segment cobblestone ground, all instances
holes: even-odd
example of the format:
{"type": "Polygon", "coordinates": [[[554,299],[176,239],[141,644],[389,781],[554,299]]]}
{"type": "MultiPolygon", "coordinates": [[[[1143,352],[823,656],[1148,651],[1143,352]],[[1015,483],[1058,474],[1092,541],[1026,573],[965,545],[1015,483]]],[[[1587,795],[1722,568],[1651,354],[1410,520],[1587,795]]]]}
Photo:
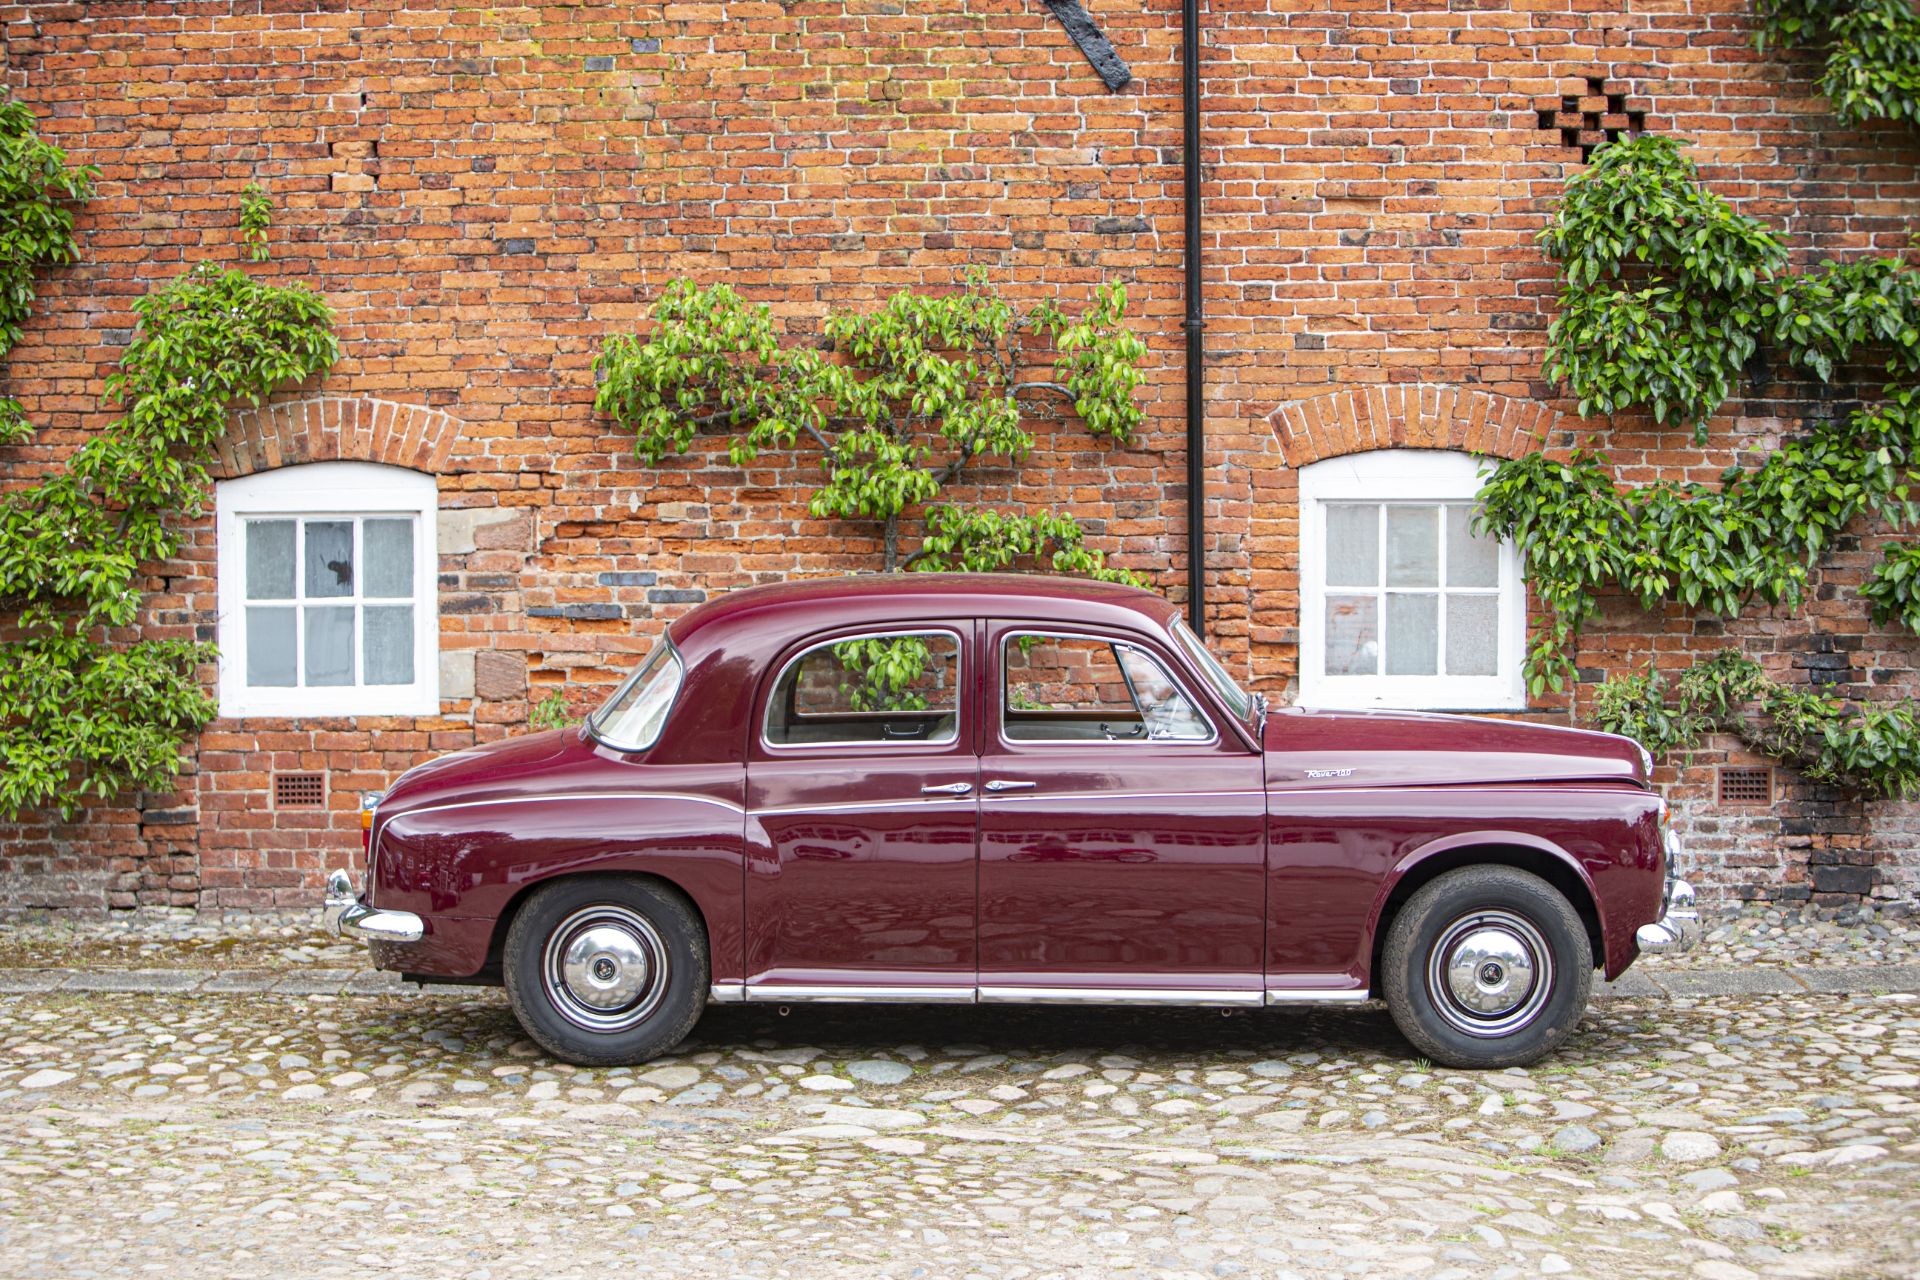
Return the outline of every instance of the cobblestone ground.
{"type": "Polygon", "coordinates": [[[1416,1061],[1378,1008],[1335,1014],[1071,1010],[713,1009],[680,1055],[634,1070],[577,1070],[543,1058],[492,991],[327,996],[44,990],[0,996],[0,1277],[107,1276],[806,1277],[1589,1276],[1593,1277],[1914,1276],[1920,1236],[1920,997],[1900,992],[1598,1001],[1569,1050],[1530,1072],[1456,1073],[1416,1061]]]}

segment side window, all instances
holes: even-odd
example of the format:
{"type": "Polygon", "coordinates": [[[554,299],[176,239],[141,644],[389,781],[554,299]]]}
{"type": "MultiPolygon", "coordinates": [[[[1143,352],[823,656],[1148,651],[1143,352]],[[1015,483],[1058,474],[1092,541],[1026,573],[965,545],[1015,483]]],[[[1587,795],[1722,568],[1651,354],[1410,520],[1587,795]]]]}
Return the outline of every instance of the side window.
{"type": "Polygon", "coordinates": [[[1155,658],[1131,644],[1081,637],[1022,634],[1006,637],[1002,650],[1003,691],[1002,722],[1007,740],[1019,742],[1124,741],[1206,741],[1214,735],[1210,724],[1155,658]]]}
{"type": "Polygon", "coordinates": [[[918,632],[854,638],[816,645],[789,661],[775,683],[768,706],[765,739],[774,748],[894,743],[949,744],[958,740],[959,645],[956,636],[945,632],[918,632]]]}

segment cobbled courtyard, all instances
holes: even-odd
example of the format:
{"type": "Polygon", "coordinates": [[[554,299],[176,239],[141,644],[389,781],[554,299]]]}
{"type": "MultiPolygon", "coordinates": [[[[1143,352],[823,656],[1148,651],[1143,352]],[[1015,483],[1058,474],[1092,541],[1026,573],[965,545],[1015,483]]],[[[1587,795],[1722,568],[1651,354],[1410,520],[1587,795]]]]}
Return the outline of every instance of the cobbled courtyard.
{"type": "MultiPolygon", "coordinates": [[[[520,1034],[499,993],[470,989],[398,990],[370,974],[315,966],[342,954],[267,933],[217,948],[194,932],[81,946],[63,933],[10,934],[0,994],[0,1277],[181,1276],[1165,1277],[1286,1276],[1890,1277],[1920,1275],[1920,995],[1815,972],[1711,966],[1751,939],[1743,929],[1691,968],[1648,966],[1651,978],[1597,1000],[1571,1048],[1533,1070],[1477,1074],[1437,1069],[1413,1058],[1380,1007],[1336,1013],[798,1007],[713,1008],[680,1054],[634,1070],[581,1070],[550,1061],[520,1034]],[[1779,990],[1781,994],[1663,995],[1665,991],[1779,990]]],[[[1920,987],[1907,932],[1796,951],[1797,964],[1849,954],[1894,987],[1920,987]]]]}

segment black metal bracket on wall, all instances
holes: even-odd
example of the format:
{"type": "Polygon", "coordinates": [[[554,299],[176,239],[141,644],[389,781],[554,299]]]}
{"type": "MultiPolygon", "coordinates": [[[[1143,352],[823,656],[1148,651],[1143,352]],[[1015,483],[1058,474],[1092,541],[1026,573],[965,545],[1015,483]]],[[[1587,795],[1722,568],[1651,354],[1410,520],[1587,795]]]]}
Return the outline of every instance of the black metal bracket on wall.
{"type": "Polygon", "coordinates": [[[1130,83],[1132,78],[1129,66],[1116,52],[1100,28],[1077,0],[1045,0],[1048,8],[1065,29],[1069,37],[1086,57],[1110,91],[1118,91],[1130,83]]]}

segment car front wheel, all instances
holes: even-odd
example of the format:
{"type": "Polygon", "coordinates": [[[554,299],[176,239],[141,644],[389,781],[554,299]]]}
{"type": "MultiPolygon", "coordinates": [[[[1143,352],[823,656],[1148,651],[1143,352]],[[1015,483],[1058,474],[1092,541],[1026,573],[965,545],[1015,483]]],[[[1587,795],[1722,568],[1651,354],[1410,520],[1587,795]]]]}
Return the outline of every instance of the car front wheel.
{"type": "Polygon", "coordinates": [[[1530,1065],[1558,1048],[1572,1035],[1587,1007],[1593,976],[1593,952],[1584,923],[1567,899],[1544,879],[1515,868],[1487,864],[1444,873],[1412,895],[1391,923],[1383,953],[1381,986],[1392,1016],[1405,1037],[1424,1055],[1447,1067],[1492,1069],[1530,1065]]]}
{"type": "Polygon", "coordinates": [[[507,935],[503,958],[504,980],[513,1010],[529,1036],[554,1056],[581,1066],[636,1065],[671,1050],[688,1034],[702,1013],[710,983],[706,936],[694,909],[676,892],[656,882],[621,876],[597,875],[560,879],[536,890],[514,918],[507,935]]]}

